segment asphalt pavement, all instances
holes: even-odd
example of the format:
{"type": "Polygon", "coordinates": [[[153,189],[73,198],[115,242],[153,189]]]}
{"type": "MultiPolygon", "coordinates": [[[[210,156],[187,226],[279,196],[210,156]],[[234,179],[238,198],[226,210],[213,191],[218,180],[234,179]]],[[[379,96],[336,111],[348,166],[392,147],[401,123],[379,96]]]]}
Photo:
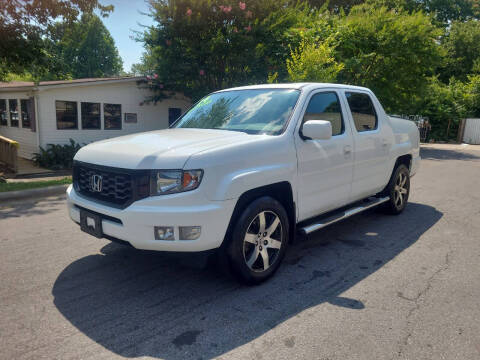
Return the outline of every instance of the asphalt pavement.
{"type": "Polygon", "coordinates": [[[64,196],[0,204],[0,359],[102,359],[123,358],[198,359],[222,358],[227,359],[480,359],[480,149],[468,146],[430,146],[422,149],[423,159],[419,173],[413,178],[410,202],[402,216],[388,216],[372,210],[331,226],[290,247],[284,263],[274,278],[259,287],[244,287],[211,267],[206,267],[202,257],[193,255],[180,256],[137,250],[84,234],[67,216],[64,196]]]}

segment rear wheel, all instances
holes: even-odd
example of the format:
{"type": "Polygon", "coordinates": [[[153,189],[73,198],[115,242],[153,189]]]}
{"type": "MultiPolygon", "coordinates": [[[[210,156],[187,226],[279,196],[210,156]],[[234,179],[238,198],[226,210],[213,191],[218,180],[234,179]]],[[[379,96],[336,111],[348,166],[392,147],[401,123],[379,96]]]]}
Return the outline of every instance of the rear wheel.
{"type": "Polygon", "coordinates": [[[263,197],[254,201],[245,209],[235,225],[229,245],[228,252],[229,263],[234,274],[241,282],[248,284],[257,284],[262,282],[272,276],[279,266],[285,254],[288,243],[289,226],[287,214],[282,205],[276,200],[270,197],[263,197]]]}
{"type": "Polygon", "coordinates": [[[400,214],[405,208],[408,200],[410,189],[410,177],[408,168],[405,165],[401,164],[395,170],[385,191],[385,195],[390,197],[389,201],[385,203],[384,208],[387,213],[394,214],[400,214]]]}

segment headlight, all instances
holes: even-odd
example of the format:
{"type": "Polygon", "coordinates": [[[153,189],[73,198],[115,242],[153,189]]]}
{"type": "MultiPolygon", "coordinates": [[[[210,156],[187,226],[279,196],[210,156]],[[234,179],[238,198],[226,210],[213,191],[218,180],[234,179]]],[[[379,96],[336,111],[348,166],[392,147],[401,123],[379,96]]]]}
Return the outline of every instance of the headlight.
{"type": "Polygon", "coordinates": [[[180,170],[154,170],[151,172],[150,191],[150,195],[160,195],[169,194],[193,190],[199,186],[203,175],[203,170],[188,170],[184,171],[180,170]]]}

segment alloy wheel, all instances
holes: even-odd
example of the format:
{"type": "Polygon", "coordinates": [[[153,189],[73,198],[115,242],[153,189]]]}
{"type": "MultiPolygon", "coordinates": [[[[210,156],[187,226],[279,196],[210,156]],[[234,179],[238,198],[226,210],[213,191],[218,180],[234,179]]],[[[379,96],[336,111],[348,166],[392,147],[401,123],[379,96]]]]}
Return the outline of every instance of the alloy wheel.
{"type": "Polygon", "coordinates": [[[253,219],[248,227],[244,238],[243,247],[244,258],[247,265],[252,271],[259,272],[265,271],[273,265],[277,259],[282,245],[283,235],[283,230],[280,218],[274,211],[262,211],[253,219]]]}
{"type": "Polygon", "coordinates": [[[404,205],[407,199],[408,193],[407,174],[403,173],[404,172],[399,172],[398,176],[395,182],[394,190],[393,194],[393,198],[395,206],[397,209],[401,209],[404,205]]]}

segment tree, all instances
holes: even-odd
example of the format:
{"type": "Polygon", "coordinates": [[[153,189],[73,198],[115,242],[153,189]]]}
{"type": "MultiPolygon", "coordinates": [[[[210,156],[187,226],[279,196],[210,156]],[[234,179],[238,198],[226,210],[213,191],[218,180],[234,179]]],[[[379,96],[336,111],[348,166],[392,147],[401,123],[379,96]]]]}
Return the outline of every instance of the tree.
{"type": "Polygon", "coordinates": [[[141,58],[139,63],[132,64],[130,72],[132,74],[135,76],[153,76],[157,67],[157,62],[155,57],[153,54],[151,49],[146,49],[141,58]]]}
{"type": "Polygon", "coordinates": [[[456,22],[452,23],[449,33],[444,38],[442,42],[447,54],[445,62],[445,66],[441,69],[441,79],[446,83],[452,76],[463,81],[467,80],[467,75],[477,72],[480,73],[480,22],[476,20],[472,20],[464,22],[456,22]]]}
{"type": "Polygon", "coordinates": [[[476,118],[480,117],[480,75],[468,75],[468,81],[465,86],[465,90],[464,101],[465,107],[467,114],[467,116],[476,117],[476,118]]]}
{"type": "Polygon", "coordinates": [[[403,9],[409,12],[416,12],[421,11],[434,17],[437,23],[441,25],[448,26],[451,21],[458,20],[478,19],[480,15],[480,4],[479,0],[366,0],[366,3],[380,6],[384,6],[390,9],[403,9]]]}
{"type": "Polygon", "coordinates": [[[298,48],[291,51],[291,57],[285,61],[288,73],[288,79],[293,82],[303,82],[307,81],[326,82],[334,82],[338,74],[343,68],[345,64],[336,62],[334,55],[334,48],[330,46],[329,41],[317,43],[313,41],[308,42],[305,38],[298,48]]]}
{"type": "Polygon", "coordinates": [[[405,0],[405,1],[409,7],[424,11],[431,14],[435,15],[437,20],[446,24],[453,20],[465,20],[473,18],[478,18],[480,15],[480,4],[478,0],[405,0]]]}
{"type": "Polygon", "coordinates": [[[70,24],[61,23],[57,23],[51,32],[56,34],[56,38],[52,39],[54,52],[57,58],[63,63],[63,67],[75,78],[98,77],[106,77],[120,74],[122,70],[122,61],[119,55],[113,39],[108,30],[97,15],[84,14],[79,21],[74,22],[70,24]]]}
{"type": "Polygon", "coordinates": [[[350,9],[354,6],[359,5],[365,2],[367,0],[308,0],[308,2],[312,7],[320,9],[325,6],[331,11],[338,14],[342,10],[348,13],[350,9]]]}
{"type": "Polygon", "coordinates": [[[353,8],[348,16],[343,16],[340,20],[336,37],[336,57],[346,65],[338,75],[341,82],[369,87],[375,92],[387,110],[397,113],[411,113],[412,109],[426,85],[426,78],[433,75],[441,60],[442,52],[436,41],[442,32],[432,24],[430,18],[421,12],[415,12],[410,14],[404,10],[389,10],[384,7],[375,7],[364,5],[353,8]]]}
{"type": "Polygon", "coordinates": [[[102,6],[98,0],[72,0],[68,1],[52,0],[0,0],[0,80],[4,79],[8,73],[22,73],[29,70],[46,67],[49,60],[48,55],[45,51],[45,44],[44,39],[48,25],[56,18],[61,18],[68,22],[75,20],[82,13],[92,13],[95,9],[99,9],[102,15],[106,15],[113,10],[113,6],[102,6]]]}
{"type": "Polygon", "coordinates": [[[466,107],[465,88],[465,84],[453,79],[447,84],[443,83],[435,76],[427,80],[427,85],[426,90],[423,95],[420,107],[422,115],[428,117],[432,127],[432,131],[429,137],[438,140],[447,140],[455,138],[457,132],[460,119],[465,117],[468,112],[466,107]]]}
{"type": "Polygon", "coordinates": [[[316,27],[310,10],[306,5],[288,6],[288,1],[267,0],[261,1],[248,0],[244,2],[236,0],[182,0],[172,1],[158,0],[152,2],[153,16],[158,21],[157,25],[145,33],[142,39],[155,60],[157,77],[148,82],[148,86],[159,94],[151,100],[156,101],[167,95],[165,89],[180,91],[196,100],[208,92],[226,87],[267,81],[269,75],[278,72],[280,79],[286,77],[285,59],[289,56],[290,46],[296,47],[301,39],[299,28],[316,27]]]}

